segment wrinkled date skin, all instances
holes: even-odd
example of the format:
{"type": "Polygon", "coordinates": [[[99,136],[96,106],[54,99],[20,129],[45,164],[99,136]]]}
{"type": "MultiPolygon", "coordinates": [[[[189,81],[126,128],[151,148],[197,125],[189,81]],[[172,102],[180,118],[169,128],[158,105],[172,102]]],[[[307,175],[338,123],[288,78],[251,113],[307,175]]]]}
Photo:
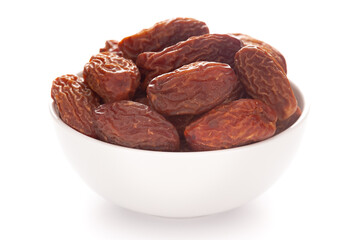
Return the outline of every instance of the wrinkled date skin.
{"type": "Polygon", "coordinates": [[[240,33],[233,33],[229,35],[231,35],[238,38],[239,39],[243,42],[245,46],[250,45],[258,46],[262,48],[272,55],[277,61],[281,66],[285,73],[287,73],[287,66],[286,61],[283,55],[275,48],[269,44],[262,41],[254,38],[248,35],[240,33]]]}
{"type": "Polygon", "coordinates": [[[300,108],[301,107],[297,107],[297,109],[294,114],[289,117],[288,119],[284,120],[280,121],[282,120],[277,121],[277,126],[276,133],[274,134],[278,134],[282,132],[294,124],[298,119],[301,116],[302,112],[300,108]]]}
{"type": "Polygon", "coordinates": [[[129,99],[133,96],[140,83],[140,73],[136,65],[132,61],[119,56],[114,53],[108,52],[105,52],[92,56],[89,62],[85,64],[83,74],[85,80],[92,89],[106,102],[110,102],[129,99]]]}
{"type": "Polygon", "coordinates": [[[261,100],[267,104],[275,110],[278,116],[279,120],[284,120],[290,117],[297,109],[297,101],[291,88],[290,83],[285,73],[282,68],[278,63],[268,52],[261,48],[256,46],[245,46],[236,53],[235,60],[235,66],[241,82],[244,86],[246,91],[252,98],[261,100]]]}
{"type": "Polygon", "coordinates": [[[223,63],[201,61],[185,65],[171,72],[163,74],[152,79],[147,88],[147,95],[151,106],[158,112],[164,115],[183,115],[188,114],[195,115],[203,113],[222,103],[229,98],[231,94],[237,87],[239,83],[236,75],[232,68],[227,64],[223,63]]]}
{"type": "Polygon", "coordinates": [[[185,40],[192,36],[196,36],[209,33],[209,30],[205,23],[191,18],[176,18],[159,22],[149,29],[145,29],[134,35],[125,38],[120,41],[118,45],[120,50],[124,53],[125,57],[135,61],[138,55],[143,52],[153,51],[154,52],[159,51],[180,41],[185,40]]]}
{"type": "Polygon", "coordinates": [[[133,148],[157,151],[186,152],[225,149],[241,146],[261,141],[286,130],[298,120],[302,113],[287,77],[287,64],[283,55],[275,48],[267,43],[242,33],[210,34],[206,23],[192,18],[172,18],[155,24],[121,40],[107,40],[104,47],[86,63],[81,76],[69,74],[56,78],[53,82],[51,92],[55,108],[63,122],[83,134],[113,144],[133,148]]]}
{"type": "Polygon", "coordinates": [[[100,48],[99,52],[112,52],[117,54],[117,55],[122,57],[123,55],[123,54],[119,49],[118,45],[118,41],[116,40],[107,40],[105,43],[105,47],[101,48],[100,48]]]}
{"type": "MultiPolygon", "coordinates": [[[[182,140],[185,127],[198,117],[201,115],[191,115],[187,114],[189,115],[179,115],[169,116],[165,116],[166,120],[170,122],[176,129],[181,140],[182,140]]],[[[133,101],[141,103],[151,107],[151,106],[147,97],[146,96],[144,97],[137,97],[133,99],[133,101]]]]}
{"type": "Polygon", "coordinates": [[[224,149],[243,145],[263,140],[275,135],[277,116],[274,110],[260,100],[250,99],[240,99],[229,103],[218,106],[202,116],[202,117],[188,125],[185,129],[184,135],[187,142],[191,149],[197,151],[224,149]]]}
{"type": "Polygon", "coordinates": [[[162,116],[144,104],[126,100],[116,102],[104,104],[95,109],[95,129],[99,139],[111,143],[123,146],[148,150],[169,151],[177,151],[179,148],[179,137],[175,127],[162,116]]]}
{"type": "Polygon", "coordinates": [[[226,34],[206,34],[199,36],[191,37],[185,41],[180,42],[165,49],[159,52],[144,52],[139,55],[136,62],[137,65],[145,76],[145,78],[142,84],[142,88],[145,89],[152,78],[164,73],[172,71],[184,65],[199,61],[210,61],[226,63],[233,67],[234,65],[234,55],[243,45],[239,39],[226,34]]]}
{"type": "Polygon", "coordinates": [[[76,75],[68,74],[69,75],[64,75],[57,78],[53,81],[51,91],[51,96],[54,101],[55,107],[58,112],[61,119],[68,125],[78,131],[91,137],[96,137],[93,127],[93,113],[94,109],[100,105],[100,99],[80,77],[76,75]]]}

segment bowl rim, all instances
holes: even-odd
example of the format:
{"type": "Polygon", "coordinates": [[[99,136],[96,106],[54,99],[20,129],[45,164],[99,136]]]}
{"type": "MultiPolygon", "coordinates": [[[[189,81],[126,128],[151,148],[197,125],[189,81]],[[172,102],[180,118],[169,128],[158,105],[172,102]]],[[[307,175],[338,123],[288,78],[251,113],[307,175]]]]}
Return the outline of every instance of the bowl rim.
{"type": "Polygon", "coordinates": [[[290,81],[291,86],[299,103],[300,100],[303,106],[300,106],[302,113],[295,123],[285,130],[271,137],[261,141],[242,146],[225,149],[198,151],[181,152],[161,151],[149,150],[132,148],[114,144],[105,142],[98,139],[93,138],[81,133],[64,123],[59,116],[57,111],[55,110],[54,101],[50,98],[49,108],[51,116],[56,123],[65,131],[69,131],[87,141],[91,141],[95,143],[103,145],[109,148],[120,149],[124,151],[137,151],[143,152],[147,154],[155,154],[159,155],[163,154],[170,155],[180,155],[184,156],[189,155],[202,155],[211,153],[214,154],[218,154],[226,152],[237,151],[243,151],[258,147],[262,145],[267,144],[280,138],[286,137],[288,135],[295,129],[299,127],[302,122],[307,118],[310,109],[310,105],[307,96],[305,96],[303,91],[294,82],[290,81]]]}

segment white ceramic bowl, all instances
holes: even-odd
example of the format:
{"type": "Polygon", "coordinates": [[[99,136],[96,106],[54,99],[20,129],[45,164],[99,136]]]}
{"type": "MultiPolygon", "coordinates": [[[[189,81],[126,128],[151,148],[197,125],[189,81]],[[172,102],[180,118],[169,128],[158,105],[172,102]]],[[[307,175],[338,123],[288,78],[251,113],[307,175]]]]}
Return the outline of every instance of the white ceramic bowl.
{"type": "Polygon", "coordinates": [[[100,195],[121,207],[135,211],[165,217],[193,217],[207,215],[221,212],[236,208],[261,194],[271,186],[279,177],[290,163],[300,143],[309,109],[308,104],[299,88],[292,83],[293,89],[303,113],[296,123],[282,133],[263,141],[245,146],[223,150],[196,152],[162,152],[134,149],[118,146],[100,141],[86,136],[67,126],[58,116],[52,103],[50,108],[60,142],[66,155],[77,172],[90,187],[100,195]]]}

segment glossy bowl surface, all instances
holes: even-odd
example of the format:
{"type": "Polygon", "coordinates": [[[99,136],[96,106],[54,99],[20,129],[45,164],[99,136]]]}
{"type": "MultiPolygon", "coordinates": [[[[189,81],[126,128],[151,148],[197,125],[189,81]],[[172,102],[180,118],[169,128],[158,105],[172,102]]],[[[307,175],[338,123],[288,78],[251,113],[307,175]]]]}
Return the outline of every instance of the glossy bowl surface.
{"type": "Polygon", "coordinates": [[[56,112],[52,103],[50,105],[50,110],[59,140],[68,159],[74,168],[81,177],[93,190],[106,199],[124,208],[143,213],[166,217],[195,217],[223,212],[239,207],[258,196],[269,188],[281,175],[292,160],[301,141],[309,110],[309,106],[303,94],[295,84],[291,83],[301,109],[303,113],[299,119],[289,128],[283,132],[269,139],[256,143],[231,149],[199,152],[162,152],[133,149],[114,145],[94,139],[80,133],[63,123],[56,112]]]}

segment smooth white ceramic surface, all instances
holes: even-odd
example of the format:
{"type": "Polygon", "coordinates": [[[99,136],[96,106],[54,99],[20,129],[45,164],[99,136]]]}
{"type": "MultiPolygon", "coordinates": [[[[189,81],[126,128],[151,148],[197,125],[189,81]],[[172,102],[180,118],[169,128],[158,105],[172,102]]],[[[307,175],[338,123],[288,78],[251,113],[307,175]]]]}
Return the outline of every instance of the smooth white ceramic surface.
{"type": "Polygon", "coordinates": [[[253,144],[236,148],[224,150],[199,152],[161,152],[133,149],[109,144],[86,136],[72,129],[61,121],[51,103],[50,110],[55,124],[55,128],[60,142],[66,155],[77,172],[91,188],[106,199],[124,208],[148,214],[167,217],[194,217],[217,213],[237,208],[267,190],[279,177],[289,164],[297,150],[302,137],[309,108],[304,96],[296,85],[292,84],[296,96],[303,113],[294,125],[285,131],[267,140],[253,144]]]}

